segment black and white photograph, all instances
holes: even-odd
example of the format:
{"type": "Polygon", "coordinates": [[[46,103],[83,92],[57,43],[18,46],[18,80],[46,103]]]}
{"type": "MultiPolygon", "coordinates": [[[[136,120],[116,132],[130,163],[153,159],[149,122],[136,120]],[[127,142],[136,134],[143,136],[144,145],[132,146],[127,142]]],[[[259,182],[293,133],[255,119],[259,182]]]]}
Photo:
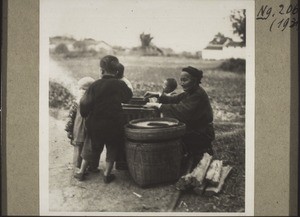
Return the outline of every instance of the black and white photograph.
{"type": "Polygon", "coordinates": [[[183,215],[204,216],[250,216],[254,214],[254,101],[255,97],[254,26],[254,0],[40,0],[40,150],[40,215],[123,216],[183,215]]]}

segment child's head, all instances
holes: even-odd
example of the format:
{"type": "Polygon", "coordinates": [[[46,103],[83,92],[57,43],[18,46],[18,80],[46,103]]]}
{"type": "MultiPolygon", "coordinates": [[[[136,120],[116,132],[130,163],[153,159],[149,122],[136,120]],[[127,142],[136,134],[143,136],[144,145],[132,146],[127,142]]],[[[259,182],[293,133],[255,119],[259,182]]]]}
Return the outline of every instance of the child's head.
{"type": "Polygon", "coordinates": [[[90,85],[95,81],[93,78],[89,77],[85,77],[81,78],[78,82],[79,90],[87,90],[90,85]]]}
{"type": "Polygon", "coordinates": [[[173,78],[168,78],[164,81],[163,86],[163,92],[166,93],[170,93],[174,91],[177,87],[177,81],[173,78]]]}
{"type": "Polygon", "coordinates": [[[117,67],[117,71],[116,78],[120,79],[124,77],[124,71],[125,69],[123,64],[119,63],[117,67]]]}
{"type": "Polygon", "coordinates": [[[104,56],[100,61],[100,67],[102,76],[104,74],[116,75],[119,69],[119,65],[120,65],[119,61],[117,57],[110,55],[106,55],[108,56],[104,56]]]}

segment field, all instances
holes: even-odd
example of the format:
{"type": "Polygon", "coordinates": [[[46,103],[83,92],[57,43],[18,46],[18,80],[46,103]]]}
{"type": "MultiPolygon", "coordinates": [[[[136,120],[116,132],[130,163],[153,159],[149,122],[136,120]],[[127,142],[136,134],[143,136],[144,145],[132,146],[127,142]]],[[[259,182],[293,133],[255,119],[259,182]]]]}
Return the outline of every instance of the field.
{"type": "MultiPolygon", "coordinates": [[[[245,116],[245,74],[221,71],[217,67],[223,62],[219,61],[205,61],[197,59],[190,59],[170,57],[140,57],[124,56],[119,58],[120,62],[124,64],[125,68],[125,75],[133,84],[135,96],[142,96],[147,90],[158,91],[162,90],[162,83],[165,78],[171,77],[176,78],[178,82],[181,69],[186,66],[192,66],[200,68],[204,71],[204,77],[202,81],[202,85],[209,95],[214,112],[214,120],[216,132],[216,139],[213,145],[216,159],[223,160],[223,164],[234,166],[225,184],[221,194],[211,197],[198,196],[190,192],[185,193],[180,199],[179,204],[175,211],[180,212],[243,212],[245,207],[245,116]]],[[[66,59],[55,57],[50,58],[50,81],[56,81],[69,89],[72,94],[76,95],[77,86],[77,82],[81,77],[89,76],[97,79],[99,76],[99,59],[93,58],[86,58],[66,59]]],[[[53,141],[54,137],[59,140],[66,143],[68,141],[59,137],[66,137],[65,132],[57,132],[57,125],[62,127],[66,116],[67,110],[58,110],[53,108],[49,110],[51,115],[50,123],[56,129],[52,129],[53,135],[50,128],[50,159],[62,155],[57,152],[66,152],[66,149],[58,148],[57,144],[53,141]]],[[[50,176],[55,177],[50,180],[50,191],[60,186],[55,180],[59,173],[50,168],[50,176]]],[[[126,207],[125,211],[161,211],[160,207],[153,208],[149,207],[145,210],[137,208],[140,205],[137,203],[135,207],[130,208],[126,207]]],[[[165,195],[170,189],[165,186],[158,190],[157,188],[152,191],[165,195]]],[[[68,164],[68,161],[62,159],[61,164],[68,164]]],[[[165,197],[165,203],[171,198],[165,197]]],[[[182,91],[179,87],[177,92],[182,91]]]]}
{"type": "MultiPolygon", "coordinates": [[[[196,59],[190,59],[166,57],[119,57],[120,61],[125,65],[125,75],[133,84],[135,96],[142,96],[147,90],[156,91],[161,91],[164,79],[171,77],[176,78],[178,82],[180,74],[182,68],[189,65],[200,68],[204,71],[203,86],[209,95],[214,111],[215,121],[223,121],[244,122],[245,108],[245,74],[240,74],[221,71],[217,69],[221,62],[219,61],[203,61],[196,59]]],[[[78,59],[60,59],[56,58],[55,62],[61,67],[57,70],[57,67],[52,67],[50,74],[59,71],[61,71],[59,75],[53,75],[62,81],[75,95],[77,90],[76,86],[79,79],[86,76],[89,76],[95,79],[99,78],[99,59],[88,58],[78,59]]],[[[180,86],[178,89],[180,93],[180,86]]]]}

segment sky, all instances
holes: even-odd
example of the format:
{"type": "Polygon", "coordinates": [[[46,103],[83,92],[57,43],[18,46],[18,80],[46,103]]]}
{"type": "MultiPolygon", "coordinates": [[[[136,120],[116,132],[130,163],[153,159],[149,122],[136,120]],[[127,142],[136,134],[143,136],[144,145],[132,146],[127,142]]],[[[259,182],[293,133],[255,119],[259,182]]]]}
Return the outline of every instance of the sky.
{"type": "Polygon", "coordinates": [[[86,38],[92,38],[96,40],[102,40],[113,46],[120,46],[129,48],[133,47],[140,46],[140,42],[139,35],[143,32],[146,34],[150,33],[154,38],[152,41],[156,46],[164,48],[171,48],[177,52],[187,51],[194,52],[202,50],[213,38],[219,31],[226,36],[238,40],[239,38],[233,35],[233,31],[229,17],[231,11],[235,9],[246,9],[252,1],[250,0],[147,0],[44,0],[40,1],[42,23],[46,26],[49,37],[58,36],[71,36],[78,40],[86,38]]]}

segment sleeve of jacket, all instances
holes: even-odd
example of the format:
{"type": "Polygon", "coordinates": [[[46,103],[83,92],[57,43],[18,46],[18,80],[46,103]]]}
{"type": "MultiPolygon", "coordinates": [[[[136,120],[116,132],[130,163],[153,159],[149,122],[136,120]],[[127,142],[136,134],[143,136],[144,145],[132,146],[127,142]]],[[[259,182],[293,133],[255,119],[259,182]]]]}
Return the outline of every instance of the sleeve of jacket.
{"type": "Polygon", "coordinates": [[[90,113],[93,107],[94,103],[94,95],[92,86],[90,86],[83,96],[80,101],[80,113],[83,118],[86,118],[90,113]]]}
{"type": "Polygon", "coordinates": [[[73,139],[73,134],[74,124],[76,116],[78,106],[79,105],[75,102],[74,101],[69,112],[68,119],[67,123],[65,127],[65,131],[67,132],[67,135],[69,139],[73,139]]]}
{"type": "Polygon", "coordinates": [[[180,93],[182,94],[169,95],[163,94],[158,98],[158,102],[161,103],[166,104],[170,104],[179,103],[182,99],[185,93],[180,93]]]}
{"type": "MultiPolygon", "coordinates": [[[[177,119],[182,122],[186,123],[195,118],[195,113],[196,109],[201,110],[201,108],[202,102],[201,104],[202,99],[201,95],[196,94],[191,96],[190,96],[183,101],[178,102],[180,103],[172,104],[162,104],[161,108],[160,109],[164,116],[167,117],[172,117],[177,119]]],[[[197,112],[199,115],[199,111],[197,112]]]]}

